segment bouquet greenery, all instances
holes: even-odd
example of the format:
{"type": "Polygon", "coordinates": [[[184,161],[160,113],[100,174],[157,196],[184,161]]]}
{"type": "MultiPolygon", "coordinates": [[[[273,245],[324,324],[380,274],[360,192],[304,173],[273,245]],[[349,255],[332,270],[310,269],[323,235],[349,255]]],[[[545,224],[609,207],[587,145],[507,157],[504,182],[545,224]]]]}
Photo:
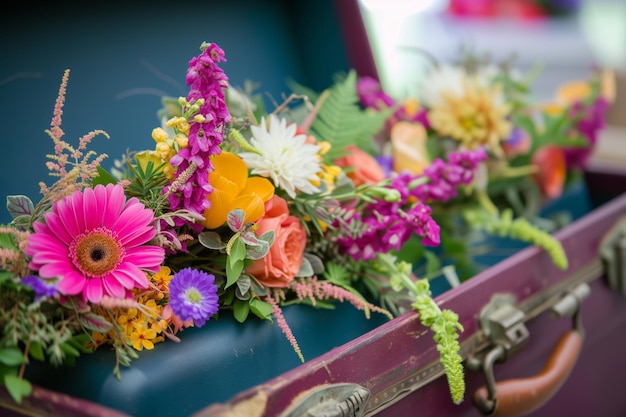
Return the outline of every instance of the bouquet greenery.
{"type": "Polygon", "coordinates": [[[591,147],[580,135],[587,114],[601,100],[596,83],[591,83],[587,96],[556,114],[544,112],[541,129],[520,98],[521,84],[511,77],[491,76],[485,85],[474,75],[462,75],[459,86],[467,95],[458,97],[440,90],[438,99],[423,107],[413,101],[398,105],[351,70],[324,92],[295,93],[268,113],[259,95],[233,88],[219,65],[226,58],[218,45],[203,43],[200,54],[190,60],[186,76],[189,94],[178,99],[165,97],[159,115],[163,123],[152,131],[153,144],[126,154],[108,170],[103,167],[106,156],[89,150],[89,142],[106,131],[90,131],[74,146],[63,140],[62,112],[70,70],[64,73],[48,133],[54,145],[47,166],[56,180],[51,186],[41,182],[41,199],[35,203],[24,195],[8,196],[6,205],[14,220],[0,228],[0,374],[4,385],[18,403],[31,392],[31,383],[24,378],[26,366],[34,359],[57,365],[73,363],[78,356],[106,346],[114,348],[113,370],[120,378],[120,366],[129,366],[143,349],[152,350],[160,343],[184,342],[184,328],[209,326],[225,310],[231,310],[236,320],[243,323],[252,316],[277,323],[303,362],[297,340],[283,316],[282,308],[297,302],[330,309],[335,302],[349,302],[368,317],[372,312],[392,317],[411,308],[419,312],[422,323],[432,329],[448,379],[453,401],[459,403],[464,395],[463,372],[457,339],[462,327],[455,312],[440,309],[431,293],[428,279],[415,276],[417,264],[427,261],[426,278],[441,269],[440,254],[429,249],[453,239],[454,226],[445,217],[452,212],[471,225],[481,224],[492,232],[511,235],[546,248],[560,267],[566,267],[566,255],[548,232],[500,207],[503,200],[518,209],[508,189],[525,190],[528,177],[538,178],[537,187],[554,195],[541,179],[542,165],[534,162],[544,147],[591,147]],[[526,132],[515,140],[516,128],[526,132]],[[580,117],[563,116],[580,110],[580,117]],[[403,249],[412,241],[412,254],[403,249]],[[392,155],[383,143],[391,143],[392,155]]]}

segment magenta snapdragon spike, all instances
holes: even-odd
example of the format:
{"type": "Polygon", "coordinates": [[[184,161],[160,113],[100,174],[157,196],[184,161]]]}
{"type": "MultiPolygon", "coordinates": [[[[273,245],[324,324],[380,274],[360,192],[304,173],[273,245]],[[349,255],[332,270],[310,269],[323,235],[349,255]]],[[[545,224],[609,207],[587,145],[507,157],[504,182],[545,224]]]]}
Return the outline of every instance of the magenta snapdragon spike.
{"type": "Polygon", "coordinates": [[[447,157],[448,161],[446,162],[438,158],[433,161],[424,171],[421,175],[416,177],[424,176],[428,177],[429,181],[416,187],[411,191],[411,195],[420,201],[428,203],[433,202],[446,202],[457,195],[459,186],[464,185],[468,185],[473,181],[478,164],[487,158],[487,155],[483,148],[479,148],[473,151],[467,150],[455,152],[451,152],[447,157]]]}
{"type": "Polygon", "coordinates": [[[227,86],[228,78],[217,63],[226,61],[223,50],[215,44],[208,44],[200,55],[190,60],[185,82],[191,87],[186,101],[191,105],[201,99],[205,100],[196,114],[204,116],[203,122],[189,120],[190,128],[188,136],[188,146],[180,151],[170,159],[171,165],[177,167],[177,176],[183,175],[194,164],[196,168],[194,172],[179,185],[177,190],[168,196],[172,210],[184,208],[196,213],[202,214],[209,206],[207,195],[214,191],[208,181],[208,175],[213,169],[210,159],[212,155],[219,154],[225,127],[232,120],[226,103],[224,90],[227,86]]]}
{"type": "Polygon", "coordinates": [[[583,103],[577,102],[571,109],[570,117],[579,120],[576,124],[575,128],[589,143],[587,147],[573,148],[565,148],[564,151],[568,168],[580,168],[584,166],[592,152],[594,147],[597,142],[599,133],[605,126],[605,117],[609,106],[609,102],[600,96],[592,105],[587,107],[583,103]]]}
{"type": "Polygon", "coordinates": [[[392,202],[381,200],[368,204],[361,213],[357,213],[348,221],[361,223],[360,234],[346,233],[339,237],[337,242],[342,251],[357,261],[362,260],[374,259],[377,253],[386,253],[392,250],[399,250],[414,234],[422,237],[422,244],[426,246],[438,246],[440,242],[440,227],[431,217],[432,209],[428,204],[435,202],[445,202],[456,196],[458,187],[472,182],[479,163],[487,158],[486,152],[481,148],[473,151],[469,150],[449,153],[447,162],[437,159],[419,175],[405,171],[394,175],[389,187],[399,192],[401,199],[392,202]],[[423,183],[423,177],[427,177],[428,181],[423,183]]]}

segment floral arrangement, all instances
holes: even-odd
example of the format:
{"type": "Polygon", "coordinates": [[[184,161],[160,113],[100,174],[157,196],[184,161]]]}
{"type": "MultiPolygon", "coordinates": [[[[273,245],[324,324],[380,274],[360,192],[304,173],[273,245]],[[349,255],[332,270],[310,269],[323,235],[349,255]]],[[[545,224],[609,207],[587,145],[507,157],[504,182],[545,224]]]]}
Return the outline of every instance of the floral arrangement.
{"type": "MultiPolygon", "coordinates": [[[[357,87],[362,105],[373,112],[393,110],[378,138],[379,147],[377,159],[386,175],[424,175],[432,179],[446,177],[435,196],[417,196],[432,208],[432,217],[441,228],[440,236],[442,244],[436,257],[429,255],[430,267],[421,277],[441,270],[441,264],[448,262],[455,266],[451,283],[465,280],[476,274],[478,267],[473,261],[472,242],[477,243],[481,252],[491,236],[506,237],[540,246],[550,253],[556,265],[563,269],[567,269],[567,258],[550,234],[568,222],[568,217],[543,218],[540,210],[546,203],[558,199],[567,187],[581,181],[583,170],[605,125],[606,112],[616,95],[614,74],[610,70],[593,69],[588,79],[567,81],[556,89],[553,100],[541,101],[534,99],[530,92],[535,69],[524,75],[509,62],[496,64],[473,53],[464,52],[457,63],[441,64],[436,62],[419,87],[420,95],[395,99],[386,94],[378,81],[368,77],[360,79],[357,87]],[[464,178],[444,164],[443,160],[456,161],[458,151],[487,149],[472,179],[464,178]],[[458,193],[456,186],[460,181],[466,185],[463,193],[458,193]]],[[[412,246],[414,262],[426,254],[412,246]]]]}
{"type": "Polygon", "coordinates": [[[185,80],[190,89],[186,98],[163,97],[162,125],[152,131],[153,142],[120,158],[109,171],[103,165],[106,156],[87,149],[90,142],[105,131],[90,131],[74,146],[63,140],[62,117],[69,70],[63,76],[48,135],[54,144],[47,166],[56,180],[51,186],[41,182],[41,199],[35,204],[26,196],[7,196],[7,207],[14,220],[0,228],[0,373],[4,386],[18,403],[32,391],[23,374],[32,359],[61,366],[99,348],[114,349],[113,372],[121,378],[120,366],[129,366],[138,353],[162,343],[184,342],[184,328],[207,326],[228,309],[239,323],[255,317],[277,323],[303,362],[304,358],[281,309],[292,303],[305,303],[315,307],[331,307],[334,302],[348,302],[368,316],[372,313],[393,316],[414,308],[422,323],[432,329],[455,403],[462,401],[465,387],[457,334],[463,330],[455,312],[438,308],[427,279],[442,267],[443,254],[433,251],[447,239],[455,240],[447,215],[453,213],[468,224],[481,225],[493,233],[508,234],[546,248],[561,268],[568,262],[558,242],[530,221],[503,207],[510,181],[520,185],[532,180],[547,196],[557,196],[564,173],[545,172],[541,158],[555,158],[552,146],[580,162],[580,151],[590,148],[599,125],[590,119],[602,101],[597,82],[591,82],[577,100],[549,108],[529,106],[520,97],[523,85],[505,74],[468,73],[456,68],[432,77],[444,77],[423,105],[414,100],[396,103],[371,79],[358,79],[353,71],[339,78],[332,87],[321,93],[293,94],[269,112],[254,92],[233,89],[220,65],[226,57],[218,45],[203,43],[200,54],[190,60],[185,80]],[[423,278],[415,275],[420,262],[428,265],[423,278]],[[541,128],[530,109],[541,111],[541,128]],[[410,241],[414,250],[409,257],[403,251],[410,241]]]}

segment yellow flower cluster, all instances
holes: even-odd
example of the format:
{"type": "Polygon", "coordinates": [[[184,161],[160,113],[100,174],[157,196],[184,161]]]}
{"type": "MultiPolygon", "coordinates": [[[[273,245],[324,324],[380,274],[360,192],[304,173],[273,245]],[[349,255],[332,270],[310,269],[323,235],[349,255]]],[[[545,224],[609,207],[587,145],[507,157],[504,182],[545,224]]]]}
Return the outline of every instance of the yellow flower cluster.
{"type": "Polygon", "coordinates": [[[168,321],[163,318],[163,312],[164,306],[161,302],[168,291],[169,283],[173,276],[169,268],[162,265],[160,271],[150,277],[151,286],[146,290],[135,291],[135,306],[127,309],[104,310],[97,312],[108,321],[114,320],[112,329],[105,333],[100,333],[92,330],[92,348],[94,349],[103,344],[116,342],[133,346],[135,350],[141,351],[145,349],[149,350],[153,349],[155,344],[164,341],[163,332],[167,330],[169,325],[168,321]]]}
{"type": "MultiPolygon", "coordinates": [[[[180,116],[176,116],[169,119],[164,126],[174,129],[175,134],[172,139],[167,131],[160,127],[153,129],[152,134],[152,139],[156,142],[155,155],[164,162],[168,162],[180,150],[188,147],[188,135],[190,127],[189,123],[186,118],[180,116]]],[[[169,180],[175,179],[175,170],[171,165],[167,164],[164,171],[169,180]]],[[[202,117],[200,114],[195,117],[202,117]]]]}
{"type": "MultiPolygon", "coordinates": [[[[321,184],[321,183],[325,183],[329,191],[333,189],[336,181],[336,178],[340,175],[342,171],[341,167],[334,165],[327,165],[323,163],[320,163],[321,171],[317,174],[319,178],[319,181],[312,181],[312,184],[318,188],[321,184]]],[[[323,142],[316,142],[316,145],[320,147],[320,150],[317,156],[321,160],[323,155],[327,153],[331,149],[331,144],[325,141],[323,142]]]]}
{"type": "Polygon", "coordinates": [[[464,147],[471,149],[475,149],[480,146],[487,146],[497,155],[502,155],[502,150],[499,142],[509,137],[513,125],[507,120],[510,112],[510,106],[505,103],[501,95],[501,87],[498,83],[491,87],[481,86],[475,78],[465,78],[463,92],[459,94],[450,94],[443,93],[441,103],[436,104],[429,112],[428,118],[433,128],[439,135],[449,137],[461,142],[464,147]]]}

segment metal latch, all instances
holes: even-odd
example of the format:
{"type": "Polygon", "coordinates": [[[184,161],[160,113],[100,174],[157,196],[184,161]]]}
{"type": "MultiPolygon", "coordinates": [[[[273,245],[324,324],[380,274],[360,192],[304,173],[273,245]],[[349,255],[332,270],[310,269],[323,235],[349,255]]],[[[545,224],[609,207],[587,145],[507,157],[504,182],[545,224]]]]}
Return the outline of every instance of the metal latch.
{"type": "Polygon", "coordinates": [[[614,290],[621,291],[626,297],[626,217],[623,217],[607,232],[600,245],[599,253],[605,268],[606,274],[608,281],[609,287],[614,290]]]}
{"type": "MultiPolygon", "coordinates": [[[[524,323],[525,315],[522,310],[515,306],[515,298],[508,294],[496,294],[489,303],[481,311],[479,319],[483,333],[489,345],[470,355],[467,361],[468,368],[472,370],[483,371],[486,379],[486,387],[481,388],[475,393],[474,400],[476,406],[484,415],[493,415],[500,399],[500,410],[520,407],[514,403],[520,398],[529,398],[536,401],[527,401],[528,408],[539,407],[544,400],[553,393],[548,389],[543,389],[540,393],[532,391],[539,387],[532,384],[533,378],[527,378],[528,384],[517,384],[521,392],[511,393],[510,385],[505,382],[496,383],[494,375],[494,363],[503,362],[518,352],[526,345],[529,335],[528,331],[524,323]],[[498,395],[498,390],[506,387],[506,389],[498,395]]],[[[552,314],[558,317],[573,317],[573,330],[561,339],[566,339],[563,345],[556,344],[565,348],[555,348],[555,354],[574,352],[570,355],[577,357],[579,345],[584,333],[581,320],[580,307],[582,300],[589,296],[590,290],[589,284],[583,283],[563,294],[560,298],[551,308],[552,314]]],[[[556,372],[555,385],[562,382],[567,376],[576,359],[573,359],[556,372]]]]}
{"type": "Polygon", "coordinates": [[[484,371],[489,393],[487,401],[479,406],[482,412],[487,414],[493,409],[496,395],[495,388],[496,384],[493,367],[496,362],[502,362],[519,351],[527,344],[529,333],[524,323],[525,313],[515,306],[516,302],[515,297],[509,294],[495,294],[490,302],[480,311],[479,322],[484,335],[490,341],[489,350],[472,354],[467,361],[467,367],[472,370],[484,371]]]}
{"type": "Polygon", "coordinates": [[[279,417],[362,417],[365,411],[365,407],[370,396],[370,391],[357,384],[343,383],[329,385],[321,386],[310,391],[299,401],[291,406],[282,413],[279,417]]]}

